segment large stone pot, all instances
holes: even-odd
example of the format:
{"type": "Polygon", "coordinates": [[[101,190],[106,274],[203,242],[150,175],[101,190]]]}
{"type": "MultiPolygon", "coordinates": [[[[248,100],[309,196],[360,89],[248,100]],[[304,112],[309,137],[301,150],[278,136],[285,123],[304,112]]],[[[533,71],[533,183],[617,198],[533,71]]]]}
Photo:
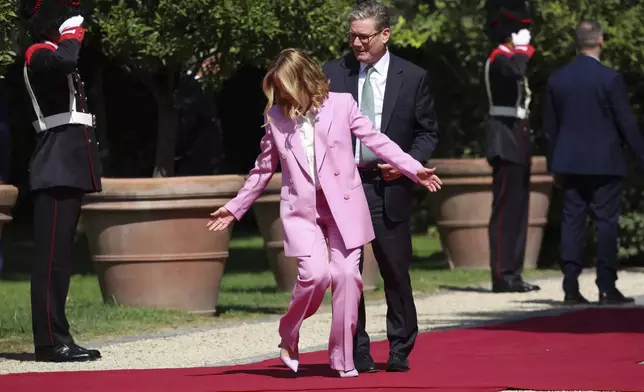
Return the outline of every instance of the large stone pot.
{"type": "MultiPolygon", "coordinates": [[[[452,268],[489,269],[490,259],[488,229],[492,203],[492,170],[485,159],[437,159],[431,161],[428,167],[437,167],[437,173],[443,182],[442,190],[429,195],[430,208],[436,220],[443,250],[452,268]]],[[[536,268],[545,226],[547,222],[548,210],[552,188],[552,178],[547,172],[545,157],[537,156],[532,159],[530,194],[530,207],[525,262],[525,268],[536,268]]]]}
{"type": "Polygon", "coordinates": [[[2,182],[0,182],[0,239],[2,235],[2,229],[5,223],[9,223],[12,219],[11,211],[15,204],[19,193],[17,188],[13,186],[9,185],[2,185],[2,182]]]}
{"type": "MultiPolygon", "coordinates": [[[[297,280],[297,263],[295,259],[285,256],[284,251],[282,226],[279,212],[280,194],[282,183],[282,173],[276,173],[271,180],[262,196],[254,204],[253,209],[260,231],[263,237],[267,256],[271,268],[274,274],[278,290],[283,292],[287,292],[292,290],[297,280]]],[[[365,247],[365,262],[363,272],[364,291],[374,290],[378,271],[370,244],[365,247]]]]}
{"type": "Polygon", "coordinates": [[[104,301],[143,307],[157,307],[179,309],[202,314],[214,314],[218,300],[219,288],[228,254],[228,248],[232,226],[226,232],[209,232],[206,226],[210,213],[222,206],[234,196],[243,184],[243,176],[214,176],[129,179],[103,179],[103,192],[86,196],[82,211],[84,226],[104,301]]]}

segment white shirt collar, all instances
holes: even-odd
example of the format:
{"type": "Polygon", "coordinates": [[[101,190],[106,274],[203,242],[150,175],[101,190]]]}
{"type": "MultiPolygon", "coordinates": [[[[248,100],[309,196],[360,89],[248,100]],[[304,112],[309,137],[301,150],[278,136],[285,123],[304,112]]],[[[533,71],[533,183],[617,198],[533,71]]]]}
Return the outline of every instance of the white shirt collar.
{"type": "Polygon", "coordinates": [[[587,54],[585,54],[583,55],[594,59],[598,61],[599,62],[601,62],[601,60],[597,57],[593,55],[587,54]]]}
{"type": "MultiPolygon", "coordinates": [[[[387,50],[381,59],[376,62],[373,66],[377,73],[381,75],[386,76],[387,74],[390,61],[390,55],[388,50],[387,50]]],[[[360,63],[360,73],[363,73],[365,68],[369,65],[368,64],[362,63],[360,63]]]]}
{"type": "Polygon", "coordinates": [[[308,122],[312,124],[315,122],[316,116],[316,110],[314,109],[309,109],[305,115],[301,115],[297,117],[297,120],[298,124],[303,124],[304,122],[308,122]]]}

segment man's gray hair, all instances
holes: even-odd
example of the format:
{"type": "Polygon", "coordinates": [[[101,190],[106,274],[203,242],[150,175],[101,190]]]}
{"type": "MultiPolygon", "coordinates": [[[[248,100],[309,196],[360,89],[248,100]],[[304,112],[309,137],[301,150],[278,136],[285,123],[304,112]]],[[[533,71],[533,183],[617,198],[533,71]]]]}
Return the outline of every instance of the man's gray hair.
{"type": "Polygon", "coordinates": [[[385,5],[371,0],[367,0],[359,3],[348,15],[349,22],[357,21],[358,20],[373,19],[377,31],[380,31],[386,28],[390,28],[390,17],[388,9],[385,5]]]}
{"type": "Polygon", "coordinates": [[[577,26],[575,30],[575,41],[578,49],[582,50],[587,49],[591,49],[595,48],[599,45],[601,40],[603,36],[603,31],[600,25],[596,20],[590,19],[583,19],[577,26]]]}

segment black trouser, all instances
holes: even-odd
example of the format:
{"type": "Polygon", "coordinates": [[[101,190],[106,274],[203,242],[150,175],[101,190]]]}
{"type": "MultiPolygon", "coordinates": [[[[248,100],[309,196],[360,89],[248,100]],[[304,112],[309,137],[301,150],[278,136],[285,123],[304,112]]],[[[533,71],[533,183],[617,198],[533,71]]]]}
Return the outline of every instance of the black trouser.
{"type": "Polygon", "coordinates": [[[32,322],[35,347],[74,343],[70,333],[65,311],[66,300],[69,288],[72,265],[72,249],[77,226],[80,214],[81,203],[84,192],[80,189],[64,187],[55,187],[33,191],[34,201],[34,225],[35,255],[32,265],[31,288],[32,322]]]}
{"type": "Polygon", "coordinates": [[[490,250],[490,263],[493,283],[502,284],[510,284],[520,282],[523,269],[527,236],[529,209],[530,165],[515,164],[501,159],[495,159],[490,162],[493,168],[493,195],[492,212],[488,226],[490,250]]]}
{"type": "Polygon", "coordinates": [[[619,228],[620,204],[622,185],[622,178],[613,176],[566,175],[563,181],[564,194],[563,199],[560,256],[561,267],[564,275],[563,288],[566,293],[576,293],[579,289],[578,278],[582,270],[582,264],[580,258],[583,244],[589,208],[595,221],[597,233],[597,276],[596,283],[600,291],[605,292],[614,289],[617,278],[617,243],[619,228]]]}
{"type": "MultiPolygon", "coordinates": [[[[407,358],[413,347],[418,331],[417,315],[414,302],[409,271],[412,254],[412,245],[410,219],[400,222],[393,222],[386,215],[384,209],[384,185],[377,180],[372,182],[364,181],[364,189],[370,210],[376,238],[372,242],[373,252],[383,279],[387,306],[386,324],[387,328],[387,336],[390,343],[390,352],[407,358]]],[[[354,352],[368,352],[370,340],[365,328],[365,303],[363,294],[360,301],[356,331],[354,339],[354,352]]],[[[361,273],[363,266],[363,256],[360,265],[361,273]]]]}

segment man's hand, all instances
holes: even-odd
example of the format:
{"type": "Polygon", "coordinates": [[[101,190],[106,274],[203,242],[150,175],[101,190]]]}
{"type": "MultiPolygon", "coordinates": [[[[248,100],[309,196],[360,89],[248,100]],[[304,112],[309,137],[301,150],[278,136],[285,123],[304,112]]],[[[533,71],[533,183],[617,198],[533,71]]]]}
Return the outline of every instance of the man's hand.
{"type": "Polygon", "coordinates": [[[441,189],[442,182],[439,177],[435,175],[436,168],[423,168],[418,171],[417,176],[419,179],[419,183],[429,190],[431,192],[435,192],[441,189]]]}
{"type": "Polygon", "coordinates": [[[381,170],[383,178],[386,181],[393,181],[401,177],[402,173],[389,164],[378,164],[378,166],[381,170]]]}
{"type": "Polygon", "coordinates": [[[513,33],[512,36],[512,42],[515,47],[519,47],[528,45],[530,43],[531,39],[531,35],[530,31],[526,29],[522,29],[517,33],[513,33]]]}
{"type": "Polygon", "coordinates": [[[221,207],[216,211],[211,214],[212,219],[208,222],[207,226],[210,231],[220,231],[226,229],[235,219],[233,215],[230,211],[223,207],[221,207]]]}

